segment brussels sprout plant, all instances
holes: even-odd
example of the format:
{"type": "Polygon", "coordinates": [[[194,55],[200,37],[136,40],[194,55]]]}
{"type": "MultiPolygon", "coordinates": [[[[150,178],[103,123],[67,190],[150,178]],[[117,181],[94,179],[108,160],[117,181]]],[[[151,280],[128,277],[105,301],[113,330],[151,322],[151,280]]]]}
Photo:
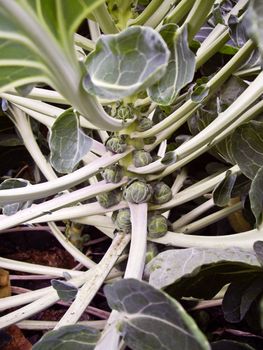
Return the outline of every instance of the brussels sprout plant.
{"type": "Polygon", "coordinates": [[[0,268],[27,273],[52,276],[50,286],[0,299],[0,329],[16,323],[22,327],[41,329],[41,321],[34,320],[34,315],[62,300],[68,303],[68,309],[56,324],[49,322],[47,327],[53,331],[46,333],[33,349],[94,349],[99,350],[138,349],[179,349],[183,350],[228,349],[253,349],[257,345],[205,335],[206,330],[193,314],[189,315],[179,303],[189,297],[194,298],[196,310],[223,304],[222,311],[227,322],[241,322],[256,305],[261,311],[260,321],[262,330],[262,261],[263,159],[263,75],[262,71],[263,33],[263,5],[257,0],[52,0],[0,0],[0,95],[2,103],[2,118],[10,118],[17,136],[34,161],[35,179],[31,182],[24,178],[1,175],[0,194],[0,229],[2,233],[21,225],[25,227],[47,227],[67,252],[82,266],[81,270],[50,267],[0,257],[0,268]],[[106,322],[90,321],[88,327],[79,323],[80,318],[105,283],[104,292],[112,312],[106,322]],[[85,254],[85,234],[107,236],[112,242],[98,264],[85,254]],[[250,298],[251,302],[243,306],[241,298],[250,298]]]}

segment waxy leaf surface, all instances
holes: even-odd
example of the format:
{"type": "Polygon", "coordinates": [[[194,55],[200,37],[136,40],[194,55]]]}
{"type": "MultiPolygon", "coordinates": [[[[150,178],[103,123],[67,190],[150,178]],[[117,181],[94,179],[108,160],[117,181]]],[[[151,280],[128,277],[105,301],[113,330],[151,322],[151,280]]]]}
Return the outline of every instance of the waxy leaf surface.
{"type": "Polygon", "coordinates": [[[68,173],[72,171],[82,158],[83,156],[87,154],[90,149],[92,145],[92,139],[89,137],[80,129],[78,117],[72,110],[68,110],[59,116],[56,120],[52,126],[49,142],[51,153],[50,159],[51,163],[55,170],[61,173],[68,173]]]}
{"type": "Polygon", "coordinates": [[[107,99],[115,100],[132,95],[144,89],[158,81],[165,73],[170,53],[166,44],[158,32],[149,27],[143,27],[135,26],[127,29],[118,34],[113,35],[101,36],[97,42],[95,50],[87,56],[86,67],[88,72],[83,81],[84,88],[91,94],[107,99]]]}
{"type": "Polygon", "coordinates": [[[184,27],[183,30],[178,30],[178,26],[174,24],[167,24],[159,31],[171,52],[166,73],[159,81],[148,89],[149,96],[152,100],[161,105],[168,105],[172,104],[182,88],[192,81],[195,71],[195,56],[188,46],[187,33],[187,27],[184,27]]]}
{"type": "Polygon", "coordinates": [[[172,350],[176,349],[185,350],[210,350],[210,345],[191,317],[189,316],[178,302],[167,295],[148,284],[134,279],[123,279],[110,286],[106,286],[104,290],[108,303],[111,308],[120,312],[120,319],[118,327],[128,346],[133,350],[139,350],[143,349],[154,350],[172,350]]]}

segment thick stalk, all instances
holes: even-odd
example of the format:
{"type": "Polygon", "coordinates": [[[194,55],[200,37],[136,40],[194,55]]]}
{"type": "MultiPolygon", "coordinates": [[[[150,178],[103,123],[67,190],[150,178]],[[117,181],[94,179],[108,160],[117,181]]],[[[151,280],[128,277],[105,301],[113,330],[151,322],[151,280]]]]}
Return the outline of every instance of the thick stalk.
{"type": "Polygon", "coordinates": [[[93,41],[77,33],[75,33],[74,36],[74,41],[77,45],[85,50],[89,51],[93,51],[95,47],[95,45],[93,41]]]}
{"type": "Polygon", "coordinates": [[[241,202],[239,202],[232,206],[228,207],[227,207],[207,216],[192,223],[182,227],[176,232],[181,232],[187,234],[189,234],[196,231],[208,226],[222,219],[239,210],[243,207],[241,202]]]}
{"type": "Polygon", "coordinates": [[[124,249],[130,240],[130,235],[119,233],[114,238],[110,247],[100,262],[96,267],[96,270],[91,278],[87,280],[78,292],[75,299],[65,314],[57,324],[55,329],[71,324],[75,324],[79,319],[86,308],[90,303],[103,283],[105,279],[122,253],[124,249]]]}
{"type": "Polygon", "coordinates": [[[195,0],[181,0],[178,5],[166,16],[165,20],[165,24],[168,23],[170,23],[181,24],[184,18],[193,6],[195,0]]]}
{"type": "Polygon", "coordinates": [[[57,193],[66,189],[68,189],[84,181],[95,174],[103,168],[115,163],[124,157],[132,151],[132,148],[129,148],[126,152],[119,154],[113,154],[109,152],[94,162],[75,171],[74,172],[51,181],[47,182],[26,187],[22,189],[18,188],[18,189],[1,190],[0,199],[0,203],[6,203],[10,202],[27,200],[32,199],[37,199],[46,197],[57,193]]]}
{"type": "MultiPolygon", "coordinates": [[[[29,330],[40,330],[38,331],[46,330],[50,330],[54,329],[58,322],[54,321],[46,321],[26,320],[24,321],[18,322],[17,325],[20,329],[29,330]]],[[[105,327],[106,321],[104,320],[97,320],[93,321],[81,321],[76,324],[81,325],[88,327],[101,330],[105,327]]]]}
{"type": "Polygon", "coordinates": [[[119,32],[119,31],[109,13],[107,7],[105,3],[103,3],[103,4],[93,11],[93,14],[96,20],[96,21],[104,34],[115,34],[119,32]]]}
{"type": "Polygon", "coordinates": [[[0,222],[0,230],[2,230],[16,226],[22,223],[26,222],[51,211],[65,207],[78,202],[92,198],[101,193],[109,191],[120,186],[126,182],[124,181],[117,184],[105,184],[103,180],[100,183],[82,188],[71,193],[67,193],[65,194],[42,203],[17,212],[16,214],[7,217],[3,217],[0,222]]]}
{"type": "Polygon", "coordinates": [[[137,25],[142,25],[158,10],[161,5],[163,1],[164,0],[152,0],[139,16],[136,18],[128,21],[128,25],[130,26],[137,25]]]}
{"type": "Polygon", "coordinates": [[[262,239],[263,231],[255,229],[253,230],[244,232],[230,235],[218,236],[210,236],[190,235],[179,233],[169,232],[164,236],[160,238],[156,239],[152,239],[148,238],[150,241],[170,246],[180,247],[189,248],[187,247],[202,248],[212,248],[225,249],[234,247],[238,247],[247,250],[253,251],[253,246],[255,242],[262,239]]]}
{"type": "MultiPolygon", "coordinates": [[[[147,203],[135,204],[129,203],[129,207],[131,212],[132,233],[131,236],[131,244],[127,266],[125,271],[124,278],[134,278],[141,279],[145,263],[146,248],[147,236],[147,203]]],[[[114,350],[119,349],[120,335],[116,327],[119,317],[119,313],[116,311],[112,311],[102,336],[96,346],[94,350],[105,350],[106,348],[109,350],[114,350]]]]}
{"type": "Polygon", "coordinates": [[[188,39],[189,43],[192,41],[196,33],[198,32],[202,25],[206,20],[206,18],[210,12],[215,2],[215,0],[196,0],[193,6],[184,23],[188,25],[188,39]]]}

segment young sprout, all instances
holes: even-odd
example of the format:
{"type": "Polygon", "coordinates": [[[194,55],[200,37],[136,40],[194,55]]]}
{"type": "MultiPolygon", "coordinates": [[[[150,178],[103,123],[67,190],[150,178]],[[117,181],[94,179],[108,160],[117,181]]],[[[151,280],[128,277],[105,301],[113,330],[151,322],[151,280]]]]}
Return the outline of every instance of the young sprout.
{"type": "Polygon", "coordinates": [[[138,204],[141,203],[148,202],[152,195],[152,187],[148,184],[142,180],[134,179],[127,185],[124,191],[124,199],[128,201],[129,202],[138,204]]]}
{"type": "Polygon", "coordinates": [[[141,167],[150,164],[152,161],[152,157],[149,152],[147,152],[143,150],[138,150],[140,151],[135,151],[133,157],[133,162],[135,167],[141,167]]]}
{"type": "Polygon", "coordinates": [[[96,196],[96,198],[100,205],[104,208],[108,208],[113,206],[117,204],[121,201],[122,195],[121,191],[117,189],[112,191],[103,193],[96,196]]]}
{"type": "Polygon", "coordinates": [[[147,223],[148,235],[151,238],[158,238],[163,236],[167,233],[168,229],[168,225],[167,220],[163,215],[159,214],[151,214],[153,215],[149,215],[147,223]]]}
{"type": "Polygon", "coordinates": [[[130,209],[126,208],[125,209],[121,209],[113,216],[113,220],[117,228],[121,231],[126,232],[130,232],[131,230],[131,218],[130,209]]]}
{"type": "Polygon", "coordinates": [[[124,137],[112,136],[106,141],[105,145],[106,149],[114,153],[122,153],[127,149],[127,145],[124,137]]]}
{"type": "Polygon", "coordinates": [[[151,201],[156,204],[162,204],[167,202],[172,199],[172,191],[168,185],[167,185],[163,182],[157,182],[153,187],[153,193],[151,201]]]}
{"type": "Polygon", "coordinates": [[[110,166],[103,170],[101,174],[106,183],[117,183],[120,181],[121,181],[123,174],[123,169],[120,165],[116,164],[114,164],[110,166]]]}
{"type": "Polygon", "coordinates": [[[153,124],[152,120],[146,117],[145,117],[141,119],[140,120],[137,126],[137,131],[138,131],[142,132],[147,130],[151,128],[153,124]]]}

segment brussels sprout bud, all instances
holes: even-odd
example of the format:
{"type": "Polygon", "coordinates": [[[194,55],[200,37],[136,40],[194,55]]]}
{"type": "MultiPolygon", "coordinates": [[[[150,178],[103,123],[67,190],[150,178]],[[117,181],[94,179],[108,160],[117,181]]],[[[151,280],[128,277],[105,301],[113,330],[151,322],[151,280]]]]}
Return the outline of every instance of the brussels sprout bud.
{"type": "Polygon", "coordinates": [[[162,215],[160,214],[149,215],[147,222],[148,236],[151,238],[158,238],[163,236],[167,233],[168,229],[167,219],[162,215]]]}
{"type": "Polygon", "coordinates": [[[100,194],[96,196],[96,198],[100,205],[105,208],[108,208],[119,203],[121,200],[122,194],[120,190],[113,190],[113,191],[100,194]]]}
{"type": "Polygon", "coordinates": [[[133,118],[133,108],[129,105],[123,105],[117,108],[117,112],[115,117],[118,119],[124,120],[133,118]]]}
{"type": "Polygon", "coordinates": [[[150,154],[150,153],[147,152],[143,150],[138,150],[140,151],[135,151],[133,157],[133,162],[135,167],[140,167],[145,166],[151,163],[152,162],[152,158],[150,154]]]}
{"type": "Polygon", "coordinates": [[[148,118],[144,117],[145,118],[142,118],[139,122],[137,126],[137,130],[142,132],[147,130],[151,128],[153,124],[152,120],[148,118]]]}
{"type": "Polygon", "coordinates": [[[117,212],[115,219],[115,223],[118,229],[124,232],[130,232],[131,230],[130,212],[130,211],[127,207],[126,209],[122,209],[117,212]]]}
{"type": "Polygon", "coordinates": [[[156,183],[153,187],[153,191],[152,202],[158,204],[160,204],[168,202],[172,197],[172,192],[169,186],[167,185],[163,182],[158,182],[160,183],[156,183]]]}
{"type": "Polygon", "coordinates": [[[150,137],[148,137],[143,139],[143,141],[145,145],[149,145],[155,142],[156,141],[156,137],[154,136],[150,137]]]}
{"type": "Polygon", "coordinates": [[[124,199],[128,201],[128,202],[135,203],[137,204],[146,202],[150,199],[152,194],[152,190],[151,186],[143,181],[139,180],[134,180],[129,184],[128,184],[124,191],[124,199]]]}
{"type": "Polygon", "coordinates": [[[105,144],[106,149],[114,153],[122,153],[126,150],[127,146],[123,137],[113,136],[108,139],[105,144]]]}
{"type": "Polygon", "coordinates": [[[158,253],[157,245],[156,244],[152,242],[148,242],[147,244],[146,257],[146,263],[150,262],[158,253]]]}
{"type": "Polygon", "coordinates": [[[103,170],[101,174],[106,183],[118,183],[122,178],[123,174],[123,170],[121,166],[117,164],[113,164],[115,165],[112,165],[103,170]]]}

